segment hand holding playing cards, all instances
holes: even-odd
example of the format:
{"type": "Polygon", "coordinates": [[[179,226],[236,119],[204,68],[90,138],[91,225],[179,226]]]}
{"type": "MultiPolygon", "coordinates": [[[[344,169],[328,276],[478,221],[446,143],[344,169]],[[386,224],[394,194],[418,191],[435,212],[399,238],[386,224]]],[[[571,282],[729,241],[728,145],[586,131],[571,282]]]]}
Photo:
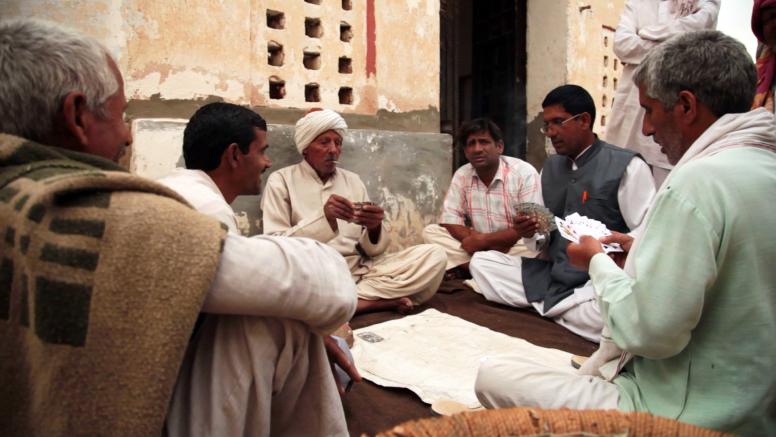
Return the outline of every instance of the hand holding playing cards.
{"type": "Polygon", "coordinates": [[[384,216],[384,210],[378,205],[368,202],[361,202],[354,204],[354,209],[353,222],[365,227],[371,231],[375,230],[381,227],[384,216]]]}
{"type": "Polygon", "coordinates": [[[514,228],[518,234],[518,238],[529,238],[533,236],[538,230],[538,222],[535,216],[522,214],[519,214],[514,221],[514,228]]]}
{"type": "Polygon", "coordinates": [[[569,243],[567,247],[567,254],[570,262],[573,266],[586,271],[588,270],[590,261],[593,256],[599,253],[605,253],[600,241],[588,235],[584,235],[579,238],[579,243],[569,243]]]}
{"type": "Polygon", "coordinates": [[[336,219],[340,219],[346,221],[352,221],[354,213],[353,204],[347,199],[341,196],[334,194],[332,194],[325,203],[323,208],[325,217],[334,231],[338,230],[336,219]]]}
{"type": "Polygon", "coordinates": [[[530,238],[536,233],[545,235],[549,235],[556,227],[554,216],[547,208],[539,204],[528,202],[522,202],[515,206],[514,228],[518,233],[520,238],[530,238]],[[526,222],[525,217],[531,218],[526,222]]]}
{"type": "Polygon", "coordinates": [[[611,252],[608,254],[620,268],[624,268],[625,261],[633,243],[633,238],[629,235],[617,232],[611,232],[613,234],[599,238],[602,244],[609,244],[616,243],[622,248],[624,252],[611,252]]]}

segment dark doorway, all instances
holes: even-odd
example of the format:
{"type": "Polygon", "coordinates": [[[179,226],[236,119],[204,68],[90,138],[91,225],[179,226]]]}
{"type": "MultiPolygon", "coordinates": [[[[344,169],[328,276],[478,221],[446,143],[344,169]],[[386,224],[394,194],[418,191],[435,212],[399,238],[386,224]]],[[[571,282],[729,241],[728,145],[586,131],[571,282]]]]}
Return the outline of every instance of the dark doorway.
{"type": "MultiPolygon", "coordinates": [[[[441,0],[440,11],[440,42],[441,70],[440,106],[441,132],[453,134],[464,121],[478,117],[488,117],[495,121],[503,131],[505,139],[505,155],[525,158],[526,89],[525,85],[526,35],[526,0],[491,0],[474,4],[474,0],[441,0]]],[[[461,149],[456,146],[453,161],[455,169],[466,163],[461,149]]]]}

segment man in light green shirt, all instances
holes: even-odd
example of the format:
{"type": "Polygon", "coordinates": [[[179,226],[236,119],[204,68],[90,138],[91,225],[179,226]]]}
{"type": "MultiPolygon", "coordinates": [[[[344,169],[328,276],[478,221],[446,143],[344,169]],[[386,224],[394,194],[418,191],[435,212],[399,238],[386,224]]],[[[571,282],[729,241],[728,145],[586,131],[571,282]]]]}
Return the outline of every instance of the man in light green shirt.
{"type": "Polygon", "coordinates": [[[675,167],[651,206],[642,235],[635,241],[620,233],[601,241],[621,243],[628,254],[612,260],[605,255],[598,240],[586,236],[567,248],[572,263],[588,270],[599,297],[600,310],[616,344],[632,358],[612,381],[553,368],[542,374],[536,364],[517,361],[509,370],[501,359],[484,362],[478,377],[478,395],[485,405],[497,407],[519,404],[545,407],[606,408],[647,412],[714,429],[745,435],[765,435],[776,432],[776,271],[772,264],[776,254],[776,119],[764,109],[748,112],[754,94],[755,70],[742,44],[716,31],[700,31],[679,36],[653,49],[633,77],[640,90],[640,102],[645,111],[643,134],[652,136],[675,167]],[[493,387],[494,371],[504,376],[510,370],[516,375],[501,380],[501,389],[493,387]]]}

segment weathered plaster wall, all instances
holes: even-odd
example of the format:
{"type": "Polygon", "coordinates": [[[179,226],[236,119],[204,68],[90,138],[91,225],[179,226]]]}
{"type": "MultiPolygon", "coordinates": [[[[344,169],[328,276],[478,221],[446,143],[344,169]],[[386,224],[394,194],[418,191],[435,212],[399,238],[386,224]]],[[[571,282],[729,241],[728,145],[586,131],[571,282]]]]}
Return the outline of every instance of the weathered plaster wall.
{"type": "Polygon", "coordinates": [[[528,0],[526,38],[527,64],[526,68],[527,160],[539,169],[547,155],[547,148],[551,148],[539,130],[543,123],[541,102],[551,89],[567,82],[568,74],[567,67],[569,52],[568,48],[569,30],[566,24],[570,10],[567,2],[535,0],[528,0]]]}
{"type": "Polygon", "coordinates": [[[612,51],[613,39],[610,28],[616,28],[626,0],[570,0],[566,2],[548,2],[537,0],[528,0],[527,48],[527,138],[528,160],[538,168],[547,155],[554,153],[551,145],[539,131],[542,124],[541,113],[541,103],[547,93],[555,87],[569,83],[577,84],[589,91],[596,104],[597,118],[594,128],[601,135],[600,117],[608,115],[613,94],[614,79],[618,79],[622,68],[614,69],[615,58],[612,51]],[[609,35],[608,46],[604,47],[604,38],[609,35]],[[608,65],[604,66],[604,56],[608,56],[608,65]],[[607,76],[607,86],[603,84],[603,76],[607,76]],[[602,105],[606,94],[606,106],[602,105]]]}
{"type": "Polygon", "coordinates": [[[318,5],[302,1],[272,0],[235,0],[231,2],[128,0],[57,1],[53,0],[4,0],[0,6],[3,16],[36,16],[67,24],[103,41],[117,58],[125,76],[128,99],[142,101],[196,101],[214,96],[230,102],[272,109],[326,107],[342,112],[375,116],[382,111],[396,114],[421,112],[423,116],[437,119],[424,122],[429,131],[438,131],[439,81],[439,4],[433,0],[378,1],[374,0],[351,1],[352,10],[343,10],[341,1],[323,1],[318,5]],[[268,65],[268,44],[271,40],[283,45],[284,60],[281,66],[268,65]],[[285,95],[280,99],[270,99],[269,79],[273,75],[285,81],[285,95]],[[323,30],[320,37],[305,36],[305,18],[319,19],[323,30]],[[284,29],[269,28],[267,20],[267,10],[283,12],[284,29]],[[303,66],[304,51],[319,52],[320,69],[308,69],[303,66]],[[319,83],[320,102],[305,101],[305,84],[319,83]],[[352,87],[353,103],[341,104],[337,94],[341,87],[352,87]],[[352,58],[352,73],[340,73],[338,63],[341,56],[352,58]],[[349,23],[352,39],[346,43],[340,40],[340,23],[349,23]],[[370,56],[374,59],[371,70],[367,62],[370,56]]]}
{"type": "Polygon", "coordinates": [[[610,113],[614,79],[619,79],[622,68],[613,51],[613,33],[610,29],[616,28],[624,6],[624,0],[578,0],[570,2],[569,19],[569,31],[571,35],[569,47],[568,81],[585,87],[592,96],[596,104],[597,118],[594,128],[601,138],[604,132],[601,125],[602,116],[606,117],[610,113]],[[603,77],[607,76],[607,85],[603,85],[603,77]],[[604,46],[604,36],[608,37],[604,46]]]}
{"type": "MultiPolygon", "coordinates": [[[[342,167],[357,173],[362,177],[372,200],[383,206],[386,211],[386,220],[391,228],[392,244],[390,250],[397,250],[421,241],[421,233],[423,226],[436,221],[451,176],[449,172],[452,158],[449,153],[442,157],[439,152],[440,144],[450,147],[450,136],[430,133],[420,134],[386,131],[351,129],[346,133],[341,161],[342,167]],[[362,156],[371,156],[365,161],[362,156]]],[[[133,132],[138,143],[130,165],[131,171],[152,178],[158,178],[167,174],[177,166],[183,166],[182,151],[183,130],[187,119],[138,119],[133,122],[133,132]]],[[[301,157],[293,146],[293,127],[269,124],[268,129],[268,141],[272,146],[269,153],[274,166],[265,173],[263,180],[273,171],[301,161],[301,157]]],[[[240,217],[240,229],[247,234],[261,233],[261,215],[258,196],[241,196],[232,204],[240,217]]]]}
{"type": "MultiPolygon", "coordinates": [[[[363,0],[374,2],[376,10],[377,46],[377,62],[376,81],[378,88],[377,101],[380,109],[395,112],[404,112],[439,108],[440,65],[439,52],[439,1],[429,0],[407,0],[403,1],[389,0],[363,0]]],[[[439,131],[439,121],[437,117],[435,131],[439,131]]]]}
{"type": "MultiPolygon", "coordinates": [[[[424,225],[435,220],[449,181],[451,164],[449,136],[436,134],[439,130],[439,3],[435,0],[353,0],[351,10],[343,9],[341,0],[324,0],[318,5],[298,0],[236,0],[232,1],[174,0],[161,2],[149,0],[0,0],[0,16],[40,17],[65,24],[101,40],[115,56],[125,78],[129,107],[126,114],[133,120],[134,144],[125,162],[133,171],[158,178],[180,162],[180,145],[185,121],[203,104],[213,101],[225,101],[252,107],[273,124],[269,132],[276,169],[300,159],[290,137],[293,123],[310,107],[327,107],[341,112],[353,130],[347,135],[343,166],[362,174],[372,197],[384,205],[393,228],[394,249],[421,242],[420,233],[424,225]],[[271,40],[283,45],[283,65],[270,65],[268,45],[271,40]],[[270,98],[269,78],[275,75],[286,82],[282,98],[270,98]],[[319,19],[324,32],[316,37],[305,35],[305,19],[319,19]],[[284,13],[282,30],[268,27],[267,10],[284,13]],[[319,69],[304,68],[304,51],[320,53],[319,69]],[[305,84],[318,83],[320,100],[315,102],[305,100],[305,84]],[[352,88],[352,102],[340,103],[339,91],[342,86],[352,88]],[[350,24],[351,41],[340,41],[340,23],[350,24]],[[339,57],[351,57],[352,72],[340,72],[339,57]]],[[[245,214],[244,230],[257,231],[258,199],[238,199],[234,205],[245,214]]]]}

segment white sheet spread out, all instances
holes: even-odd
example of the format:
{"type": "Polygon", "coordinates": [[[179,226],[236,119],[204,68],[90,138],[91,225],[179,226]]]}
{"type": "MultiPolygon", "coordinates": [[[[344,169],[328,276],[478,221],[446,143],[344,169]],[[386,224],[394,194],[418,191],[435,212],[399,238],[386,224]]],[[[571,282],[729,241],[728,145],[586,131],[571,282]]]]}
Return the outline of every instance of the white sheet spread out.
{"type": "Polygon", "coordinates": [[[406,388],[414,392],[426,403],[430,404],[438,400],[454,400],[474,409],[480,406],[474,392],[474,385],[479,363],[484,357],[501,354],[528,354],[546,359],[550,363],[569,363],[572,355],[561,350],[538,347],[524,340],[508,336],[453,316],[431,309],[421,313],[355,330],[355,341],[352,351],[356,366],[363,377],[381,386],[406,388]]]}

